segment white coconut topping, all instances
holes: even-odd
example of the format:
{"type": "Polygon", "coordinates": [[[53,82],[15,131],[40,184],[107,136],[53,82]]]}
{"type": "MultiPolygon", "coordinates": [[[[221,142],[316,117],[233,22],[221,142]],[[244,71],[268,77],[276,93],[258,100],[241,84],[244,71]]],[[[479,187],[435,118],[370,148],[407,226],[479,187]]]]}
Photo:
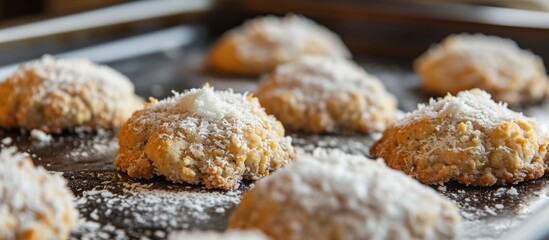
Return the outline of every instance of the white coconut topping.
{"type": "Polygon", "coordinates": [[[418,109],[408,114],[395,124],[404,126],[421,119],[428,118],[435,118],[439,116],[444,116],[448,121],[459,122],[465,122],[469,121],[480,125],[489,128],[497,126],[504,122],[521,120],[531,122],[533,120],[526,117],[521,113],[515,112],[507,108],[506,103],[497,103],[491,99],[491,95],[482,90],[476,89],[468,91],[462,91],[455,96],[449,95],[443,98],[430,100],[428,105],[419,104],[418,109]]]}
{"type": "Polygon", "coordinates": [[[70,87],[82,86],[78,85],[66,84],[72,82],[91,82],[96,83],[99,88],[108,96],[116,96],[125,93],[133,95],[134,91],[134,86],[128,78],[118,72],[107,66],[95,64],[86,59],[56,59],[48,54],[37,60],[22,64],[18,70],[13,74],[22,77],[28,72],[31,71],[39,75],[44,83],[45,89],[54,90],[70,87]]]}
{"type": "Polygon", "coordinates": [[[434,190],[420,184],[406,175],[388,168],[381,163],[363,157],[348,155],[338,151],[317,151],[312,155],[299,155],[294,163],[257,183],[255,188],[244,195],[242,202],[233,215],[229,227],[234,228],[259,228],[274,239],[452,239],[457,237],[460,219],[456,208],[451,202],[438,195],[434,190]]]}
{"type": "Polygon", "coordinates": [[[59,239],[66,238],[70,232],[76,221],[77,213],[74,209],[73,198],[70,192],[67,190],[65,181],[62,177],[48,174],[46,170],[41,167],[35,168],[31,160],[24,155],[16,153],[15,148],[8,148],[0,151],[0,239],[18,239],[26,232],[33,231],[36,236],[45,236],[49,239],[59,239]]]}

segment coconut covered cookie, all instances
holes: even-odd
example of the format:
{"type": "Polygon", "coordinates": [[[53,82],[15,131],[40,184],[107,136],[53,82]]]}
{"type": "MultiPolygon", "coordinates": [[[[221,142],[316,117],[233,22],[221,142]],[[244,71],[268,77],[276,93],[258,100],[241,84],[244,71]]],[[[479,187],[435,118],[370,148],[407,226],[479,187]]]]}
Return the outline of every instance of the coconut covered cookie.
{"type": "Polygon", "coordinates": [[[461,34],[448,36],[441,44],[432,47],[415,61],[415,69],[420,76],[423,88],[428,91],[443,95],[447,93],[455,94],[460,91],[475,88],[480,88],[490,93],[494,99],[512,104],[534,101],[545,98],[548,87],[548,78],[541,58],[526,50],[521,49],[511,40],[493,36],[461,34]]]}
{"type": "Polygon", "coordinates": [[[194,184],[202,184],[209,188],[230,189],[242,179],[258,179],[269,174],[269,172],[286,164],[294,158],[295,151],[291,145],[291,139],[284,136],[284,127],[273,116],[267,115],[255,97],[234,93],[230,91],[215,91],[209,87],[194,89],[161,101],[153,101],[144,109],[136,112],[122,127],[118,135],[120,149],[114,165],[134,178],[150,178],[154,175],[162,175],[175,182],[184,182],[194,184]]]}
{"type": "Polygon", "coordinates": [[[51,175],[41,167],[36,168],[30,159],[20,154],[16,153],[14,148],[0,150],[0,239],[8,240],[21,239],[27,240],[58,239],[67,239],[76,222],[78,213],[73,202],[73,196],[66,186],[65,180],[59,176],[51,175]]]}
{"type": "Polygon", "coordinates": [[[23,64],[10,76],[4,81],[0,83],[0,95],[3,99],[0,103],[0,127],[5,128],[39,129],[46,132],[56,132],[77,127],[86,127],[106,129],[116,128],[129,118],[134,110],[142,107],[143,101],[135,95],[133,85],[125,76],[106,66],[96,65],[86,59],[56,59],[47,55],[40,59],[23,64]]]}
{"type": "Polygon", "coordinates": [[[249,229],[258,228],[275,240],[334,239],[457,239],[460,225],[460,218],[456,207],[429,187],[425,187],[413,179],[378,162],[362,157],[344,154],[338,151],[324,152],[317,151],[312,155],[299,155],[292,164],[259,181],[253,189],[245,193],[240,205],[231,216],[229,229],[249,229]]]}
{"type": "Polygon", "coordinates": [[[345,131],[350,132],[364,132],[381,131],[394,120],[397,103],[395,97],[388,92],[377,78],[367,73],[361,68],[355,64],[346,60],[315,56],[309,56],[280,66],[272,73],[266,76],[258,88],[256,95],[267,112],[274,115],[283,123],[286,128],[316,133],[323,132],[345,131]]]}
{"type": "Polygon", "coordinates": [[[443,183],[453,179],[468,185],[490,186],[496,184],[514,184],[526,180],[538,178],[544,175],[547,167],[547,146],[549,142],[547,133],[541,129],[537,121],[526,117],[521,114],[510,110],[503,104],[494,102],[488,93],[478,89],[460,92],[456,97],[450,95],[436,100],[432,99],[428,105],[420,105],[418,109],[412,112],[388,128],[383,134],[382,138],[375,143],[371,150],[372,155],[384,158],[388,166],[402,171],[427,184],[443,183]]]}
{"type": "Polygon", "coordinates": [[[271,16],[260,17],[247,21],[243,25],[224,34],[211,49],[209,57],[209,64],[212,69],[222,72],[245,75],[256,75],[272,71],[277,65],[291,61],[305,55],[319,55],[340,58],[350,58],[350,53],[341,40],[336,34],[310,20],[300,16],[288,15],[282,18],[271,16]]]}

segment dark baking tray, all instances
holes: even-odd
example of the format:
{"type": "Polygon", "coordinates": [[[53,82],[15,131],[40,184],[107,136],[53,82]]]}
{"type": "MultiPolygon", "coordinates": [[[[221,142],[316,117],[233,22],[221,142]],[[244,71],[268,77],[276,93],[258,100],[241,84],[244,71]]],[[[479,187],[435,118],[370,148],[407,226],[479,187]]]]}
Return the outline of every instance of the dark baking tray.
{"type": "MultiPolygon", "coordinates": [[[[116,154],[117,144],[114,132],[106,131],[96,132],[76,131],[53,135],[52,142],[42,142],[31,139],[30,134],[16,130],[0,130],[0,140],[10,137],[13,145],[30,154],[36,164],[66,178],[69,186],[75,194],[80,214],[79,224],[71,236],[75,239],[165,239],[170,232],[177,230],[224,230],[231,212],[237,205],[241,194],[252,186],[253,182],[245,182],[230,192],[206,190],[198,186],[171,183],[160,177],[149,180],[135,180],[120,172],[115,171],[112,164],[116,154]]],[[[463,239],[499,239],[534,213],[547,199],[546,189],[549,179],[543,178],[515,185],[516,195],[510,186],[505,186],[486,188],[468,187],[455,183],[433,187],[443,195],[457,203],[463,218],[463,239]]],[[[144,98],[151,96],[161,98],[171,95],[171,90],[180,91],[194,87],[199,87],[208,82],[218,89],[232,88],[238,92],[253,91],[258,82],[256,78],[244,78],[228,77],[210,73],[203,67],[206,47],[198,45],[107,63],[130,77],[135,84],[137,93],[144,98]]],[[[379,77],[390,91],[398,97],[400,110],[407,111],[415,109],[417,104],[425,102],[431,97],[420,91],[418,80],[409,67],[409,63],[398,63],[358,57],[357,61],[369,72],[379,77]]],[[[321,135],[312,135],[300,133],[289,133],[293,138],[293,143],[300,151],[309,152],[318,147],[340,149],[348,153],[367,155],[376,135],[331,134],[321,135]]],[[[516,108],[530,115],[542,116],[548,112],[546,102],[516,108]]]]}

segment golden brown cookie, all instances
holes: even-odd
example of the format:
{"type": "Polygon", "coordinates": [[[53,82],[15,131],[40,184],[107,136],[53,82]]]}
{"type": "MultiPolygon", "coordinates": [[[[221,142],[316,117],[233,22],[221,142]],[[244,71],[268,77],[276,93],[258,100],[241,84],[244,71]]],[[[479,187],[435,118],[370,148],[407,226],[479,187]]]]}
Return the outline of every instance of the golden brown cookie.
{"type": "Polygon", "coordinates": [[[231,74],[248,75],[256,75],[272,71],[277,65],[291,61],[305,55],[319,55],[340,58],[350,58],[350,53],[341,40],[336,34],[310,20],[300,16],[288,15],[282,18],[271,16],[259,17],[245,22],[242,26],[229,31],[220,38],[211,49],[209,56],[209,66],[214,70],[231,74]]]}
{"type": "Polygon", "coordinates": [[[519,113],[511,111],[502,103],[498,104],[493,101],[488,93],[478,89],[460,92],[456,97],[450,95],[436,100],[431,100],[428,105],[420,105],[418,110],[413,111],[387,129],[383,134],[382,138],[375,143],[371,150],[373,156],[384,158],[388,166],[406,173],[426,184],[444,183],[450,180],[456,180],[467,185],[490,186],[496,184],[515,184],[522,181],[542,177],[547,167],[547,146],[549,142],[547,133],[541,129],[537,121],[526,117],[519,113]]]}
{"type": "Polygon", "coordinates": [[[73,196],[66,186],[65,180],[61,176],[51,175],[44,169],[40,167],[36,168],[29,158],[15,152],[14,148],[0,150],[0,239],[10,240],[12,239],[31,240],[54,239],[67,239],[76,223],[78,213],[73,202],[73,196]]]}
{"type": "Polygon", "coordinates": [[[16,72],[0,83],[0,96],[4,97],[0,104],[0,128],[39,129],[46,132],[56,132],[77,127],[90,127],[96,129],[112,129],[118,127],[131,116],[133,111],[143,106],[143,101],[134,94],[133,84],[124,76],[109,67],[96,65],[86,59],[56,59],[47,55],[40,59],[30,62],[21,65],[16,72]]]}
{"type": "Polygon", "coordinates": [[[259,229],[275,240],[338,239],[457,239],[459,235],[460,219],[457,208],[449,201],[430,188],[422,185],[413,179],[378,162],[361,156],[348,155],[338,151],[323,152],[319,150],[312,155],[299,155],[293,163],[256,183],[254,188],[243,195],[242,202],[233,213],[229,222],[229,229],[259,229]]]}
{"type": "Polygon", "coordinates": [[[345,131],[350,132],[364,132],[381,131],[394,120],[397,103],[395,97],[388,92],[377,78],[365,72],[362,68],[347,60],[330,58],[318,56],[307,56],[286,64],[281,65],[272,73],[266,76],[259,86],[256,95],[267,112],[276,116],[278,120],[282,122],[286,128],[316,133],[323,132],[345,131]]]}
{"type": "Polygon", "coordinates": [[[145,109],[136,112],[122,127],[118,135],[120,149],[114,165],[134,178],[150,178],[154,175],[162,175],[175,182],[184,182],[194,184],[202,184],[209,188],[231,189],[243,178],[255,180],[267,175],[272,171],[290,162],[295,154],[290,137],[284,137],[284,127],[273,116],[267,115],[255,97],[234,93],[230,91],[215,91],[207,86],[201,89],[193,89],[158,102],[153,100],[145,109]]]}
{"type": "Polygon", "coordinates": [[[509,39],[505,39],[494,36],[461,34],[448,36],[441,44],[432,47],[415,61],[415,70],[419,74],[423,88],[427,91],[443,95],[447,93],[455,94],[460,91],[475,88],[480,88],[490,93],[494,99],[512,104],[534,101],[545,98],[548,87],[548,80],[542,59],[529,51],[520,49],[515,42],[509,39]]]}

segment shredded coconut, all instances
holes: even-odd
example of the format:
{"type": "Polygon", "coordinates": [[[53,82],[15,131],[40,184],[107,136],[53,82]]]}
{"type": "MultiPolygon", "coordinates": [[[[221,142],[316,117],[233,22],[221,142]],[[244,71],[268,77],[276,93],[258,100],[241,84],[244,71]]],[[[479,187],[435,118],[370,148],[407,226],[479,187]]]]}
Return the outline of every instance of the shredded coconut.
{"type": "Polygon", "coordinates": [[[507,108],[506,103],[495,103],[487,92],[476,89],[469,91],[463,91],[455,96],[449,95],[440,99],[430,99],[429,105],[418,104],[418,109],[412,112],[405,114],[407,115],[395,124],[399,126],[406,126],[415,121],[427,118],[435,118],[439,116],[445,116],[450,121],[457,123],[470,121],[489,128],[497,126],[502,123],[508,121],[518,121],[516,120],[532,121],[521,113],[515,112],[507,108]]]}
{"type": "Polygon", "coordinates": [[[74,207],[72,194],[67,190],[65,181],[62,177],[48,174],[48,172],[41,167],[35,168],[31,160],[24,155],[17,153],[15,148],[7,148],[0,151],[0,239],[18,239],[27,231],[33,231],[42,236],[47,236],[52,239],[62,239],[67,237],[75,223],[77,215],[77,212],[74,207]]]}
{"type": "Polygon", "coordinates": [[[460,219],[457,210],[453,204],[428,187],[422,185],[400,172],[387,168],[383,163],[362,157],[343,154],[339,151],[327,152],[320,150],[311,155],[299,155],[293,164],[256,183],[256,187],[244,195],[242,203],[233,213],[229,225],[229,229],[245,229],[258,228],[276,239],[327,239],[331,238],[342,239],[386,239],[397,238],[452,239],[458,235],[460,219]]]}
{"type": "Polygon", "coordinates": [[[512,187],[510,188],[505,192],[510,195],[515,196],[519,195],[519,194],[516,188],[512,187]]]}
{"type": "Polygon", "coordinates": [[[12,143],[12,138],[8,137],[3,138],[0,142],[1,144],[6,146],[12,143]]]}

